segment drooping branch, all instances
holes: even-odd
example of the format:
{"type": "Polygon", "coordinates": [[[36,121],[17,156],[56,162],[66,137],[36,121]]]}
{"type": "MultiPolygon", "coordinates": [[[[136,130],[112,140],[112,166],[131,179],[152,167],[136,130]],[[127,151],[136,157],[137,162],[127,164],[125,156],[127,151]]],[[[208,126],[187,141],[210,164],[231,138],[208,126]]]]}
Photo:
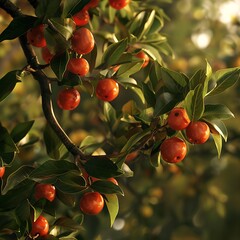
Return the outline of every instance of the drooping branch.
{"type": "MultiPolygon", "coordinates": [[[[38,61],[35,53],[33,49],[29,44],[27,40],[26,34],[19,37],[20,43],[27,61],[31,68],[36,70],[32,72],[33,77],[38,81],[40,87],[42,100],[42,106],[43,112],[47,121],[57,135],[61,140],[68,150],[70,152],[76,157],[80,157],[81,160],[85,159],[85,156],[79,148],[73,143],[65,132],[60,125],[55,116],[53,109],[51,95],[52,95],[51,88],[50,80],[41,69],[41,67],[38,61]]],[[[24,16],[20,9],[9,0],[0,0],[0,7],[4,10],[14,18],[20,16],[24,16]]],[[[36,2],[35,0],[30,2],[36,2]]]]}

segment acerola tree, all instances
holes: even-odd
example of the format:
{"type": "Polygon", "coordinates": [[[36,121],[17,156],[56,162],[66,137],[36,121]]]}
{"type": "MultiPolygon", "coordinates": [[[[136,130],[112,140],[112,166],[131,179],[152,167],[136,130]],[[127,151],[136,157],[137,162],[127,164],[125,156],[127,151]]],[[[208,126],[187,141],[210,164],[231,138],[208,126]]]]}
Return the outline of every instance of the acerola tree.
{"type": "Polygon", "coordinates": [[[41,139],[45,145],[44,160],[38,161],[37,157],[27,164],[17,164],[24,146],[34,146],[38,140],[31,141],[27,137],[34,125],[35,119],[28,119],[24,122],[19,122],[10,130],[1,123],[0,128],[1,189],[0,208],[0,234],[5,239],[81,239],[82,224],[85,215],[98,215],[103,211],[108,212],[112,226],[119,211],[118,195],[124,195],[121,185],[127,185],[128,177],[132,177],[134,173],[127,163],[141,156],[154,168],[162,164],[170,164],[182,162],[194,144],[204,144],[210,137],[214,141],[217,150],[216,154],[220,157],[223,139],[227,140],[227,131],[223,121],[235,115],[222,103],[208,103],[208,98],[221,93],[236,83],[239,77],[240,68],[221,69],[214,73],[208,61],[204,69],[199,69],[191,76],[169,69],[164,62],[164,56],[172,56],[172,51],[162,30],[166,16],[163,10],[158,6],[154,6],[152,1],[103,0],[99,1],[89,0],[28,0],[29,4],[34,8],[35,16],[29,15],[9,0],[0,0],[0,7],[14,18],[0,35],[0,41],[18,39],[28,64],[20,69],[14,69],[3,76],[0,80],[0,101],[7,101],[14,89],[30,75],[32,80],[37,82],[40,90],[42,110],[45,120],[41,139]],[[67,130],[57,118],[68,111],[75,112],[82,103],[82,94],[85,101],[92,101],[99,114],[98,119],[89,119],[89,122],[96,120],[97,130],[102,133],[100,140],[95,136],[86,136],[78,146],[70,138],[67,130]]]}

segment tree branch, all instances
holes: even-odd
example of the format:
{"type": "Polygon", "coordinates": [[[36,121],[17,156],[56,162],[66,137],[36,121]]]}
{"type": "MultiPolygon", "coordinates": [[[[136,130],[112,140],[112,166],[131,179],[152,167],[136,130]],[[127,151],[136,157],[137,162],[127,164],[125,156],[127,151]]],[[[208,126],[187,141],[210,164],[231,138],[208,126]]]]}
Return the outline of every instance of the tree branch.
{"type": "MultiPolygon", "coordinates": [[[[68,150],[70,152],[75,156],[79,156],[81,160],[85,159],[85,156],[81,150],[73,143],[65,132],[60,125],[55,116],[52,105],[51,94],[52,96],[50,80],[41,69],[41,65],[39,63],[35,53],[33,49],[29,44],[27,40],[26,34],[19,37],[20,43],[28,63],[35,71],[31,73],[38,82],[40,87],[42,100],[42,106],[43,112],[47,121],[52,128],[56,134],[61,140],[68,150]]],[[[9,0],[0,0],[0,7],[3,9],[14,18],[15,17],[22,16],[23,14],[20,9],[9,0]]],[[[35,0],[30,2],[36,2],[35,0]]]]}
{"type": "Polygon", "coordinates": [[[23,15],[20,9],[21,8],[19,8],[10,1],[8,0],[0,0],[0,7],[4,10],[10,15],[14,18],[20,16],[22,16],[23,15]]]}

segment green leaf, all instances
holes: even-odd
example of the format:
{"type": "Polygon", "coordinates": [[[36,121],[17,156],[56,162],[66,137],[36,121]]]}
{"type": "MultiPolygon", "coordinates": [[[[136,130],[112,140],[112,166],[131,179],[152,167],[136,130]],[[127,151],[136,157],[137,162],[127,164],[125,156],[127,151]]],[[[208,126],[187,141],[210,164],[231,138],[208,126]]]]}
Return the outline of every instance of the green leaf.
{"type": "Polygon", "coordinates": [[[205,70],[201,69],[197,71],[196,71],[194,75],[190,78],[190,90],[194,90],[198,85],[204,83],[206,77],[206,73],[205,70]]]}
{"type": "Polygon", "coordinates": [[[160,54],[159,49],[158,50],[157,45],[153,44],[145,44],[141,43],[140,42],[139,47],[141,47],[141,49],[149,55],[153,60],[159,62],[157,63],[161,64],[163,63],[162,58],[160,54]]]}
{"type": "Polygon", "coordinates": [[[15,212],[15,213],[19,220],[20,219],[22,221],[28,220],[30,217],[30,206],[29,202],[25,199],[20,205],[16,207],[15,212]]]}
{"type": "Polygon", "coordinates": [[[15,143],[19,142],[21,139],[25,137],[28,132],[29,132],[32,127],[34,123],[34,121],[27,121],[29,122],[25,122],[17,124],[13,129],[10,134],[12,138],[15,143]]]}
{"type": "Polygon", "coordinates": [[[51,60],[50,64],[53,71],[56,75],[59,80],[61,81],[66,70],[67,65],[70,57],[69,58],[69,53],[67,51],[62,54],[55,57],[51,60]]]}
{"type": "MultiPolygon", "coordinates": [[[[111,65],[111,66],[124,64],[134,62],[140,62],[138,61],[140,60],[135,57],[130,53],[128,53],[124,52],[117,61],[117,62],[111,65]]],[[[104,66],[104,63],[103,64],[104,66]]]]}
{"type": "Polygon", "coordinates": [[[33,171],[33,167],[29,166],[22,166],[14,172],[9,175],[7,179],[6,184],[2,190],[2,194],[4,195],[9,191],[14,188],[20,183],[29,177],[30,173],[33,171]]]}
{"type": "Polygon", "coordinates": [[[222,136],[219,134],[214,134],[216,133],[212,134],[213,139],[217,150],[218,156],[219,159],[221,155],[222,145],[222,136]]]}
{"type": "Polygon", "coordinates": [[[227,106],[219,104],[206,104],[204,113],[202,117],[205,119],[209,120],[213,119],[217,119],[224,120],[234,117],[234,115],[229,109],[227,106]]]}
{"type": "Polygon", "coordinates": [[[10,209],[15,209],[21,202],[22,201],[30,197],[34,184],[36,183],[27,179],[18,184],[14,189],[13,189],[9,191],[4,195],[0,195],[0,210],[3,211],[12,210],[10,209]],[[7,201],[7,205],[6,203],[7,201]]]}
{"type": "Polygon", "coordinates": [[[182,93],[184,89],[187,85],[188,84],[185,77],[179,73],[166,68],[163,68],[162,66],[161,72],[162,78],[164,82],[165,85],[169,91],[169,92],[174,93],[182,93]]]}
{"type": "Polygon", "coordinates": [[[204,85],[203,86],[203,97],[207,94],[209,82],[210,78],[211,80],[212,73],[212,69],[208,62],[206,64],[206,70],[201,70],[203,69],[198,70],[192,77],[190,80],[190,89],[193,90],[200,84],[204,85]]]}
{"type": "Polygon", "coordinates": [[[75,25],[74,21],[70,18],[63,18],[65,19],[57,18],[53,18],[49,20],[53,25],[58,32],[60,34],[67,40],[71,37],[73,32],[75,29],[75,25]]]}
{"type": "Polygon", "coordinates": [[[119,79],[118,78],[118,82],[126,89],[129,89],[133,91],[139,98],[143,104],[145,104],[145,100],[144,95],[141,88],[140,87],[137,83],[133,78],[127,78],[121,79],[123,78],[119,79]]]}
{"type": "Polygon", "coordinates": [[[62,17],[64,18],[73,16],[76,13],[83,9],[84,6],[90,2],[90,0],[73,0],[69,1],[64,1],[62,17]]]}
{"type": "Polygon", "coordinates": [[[150,162],[153,167],[158,167],[160,164],[161,159],[161,155],[160,151],[150,156],[150,162]]]}
{"type": "Polygon", "coordinates": [[[143,138],[147,138],[145,137],[151,134],[151,133],[150,129],[145,129],[145,130],[138,132],[132,136],[131,136],[127,142],[121,150],[121,152],[123,152],[130,151],[132,147],[137,145],[143,138]]]}
{"type": "MultiPolygon", "coordinates": [[[[56,56],[57,59],[63,57],[64,54],[63,53],[67,51],[70,47],[70,42],[63,36],[58,32],[48,27],[48,28],[45,29],[44,34],[47,44],[47,46],[51,53],[56,56]]],[[[52,63],[52,60],[51,61],[52,63]]]]}
{"type": "Polygon", "coordinates": [[[15,86],[17,82],[19,82],[17,75],[19,72],[18,70],[14,70],[14,71],[9,72],[4,76],[0,79],[0,103],[3,100],[11,93],[15,86]]]}
{"type": "Polygon", "coordinates": [[[107,181],[101,180],[97,180],[99,181],[96,181],[91,184],[91,188],[98,192],[102,194],[122,194],[120,195],[124,196],[124,194],[121,188],[117,185],[110,181],[106,180],[107,181]]]}
{"type": "Polygon", "coordinates": [[[153,66],[152,64],[153,68],[152,66],[149,76],[153,89],[156,93],[157,89],[157,88],[159,84],[161,77],[161,65],[156,61],[155,60],[153,66]]]}
{"type": "Polygon", "coordinates": [[[0,229],[2,230],[6,230],[4,231],[12,233],[17,231],[19,227],[14,216],[12,215],[14,214],[8,213],[1,213],[0,216],[0,229]]]}
{"type": "Polygon", "coordinates": [[[148,38],[150,34],[159,33],[159,32],[162,28],[164,24],[163,19],[162,17],[156,15],[153,22],[151,27],[148,32],[147,34],[148,38]]]}
{"type": "Polygon", "coordinates": [[[217,85],[210,91],[208,95],[212,96],[215,95],[219,94],[223,92],[227,89],[234,85],[239,79],[240,75],[240,68],[228,68],[230,69],[226,69],[218,70],[214,75],[214,77],[216,80],[217,85]]]}
{"type": "Polygon", "coordinates": [[[117,195],[113,194],[106,194],[105,196],[106,200],[105,203],[107,207],[109,213],[110,221],[110,226],[112,226],[117,216],[119,209],[119,204],[117,195]]]}
{"type": "Polygon", "coordinates": [[[154,117],[156,117],[168,112],[180,101],[181,101],[181,96],[176,96],[168,92],[163,92],[157,96],[156,103],[154,110],[154,117]]]}
{"type": "Polygon", "coordinates": [[[46,0],[41,0],[40,2],[39,0],[37,7],[35,11],[36,16],[45,20],[54,17],[60,17],[61,9],[61,0],[50,0],[52,1],[46,0]]]}
{"type": "Polygon", "coordinates": [[[143,36],[145,36],[151,28],[152,25],[154,21],[155,15],[155,10],[146,10],[138,13],[132,21],[128,27],[128,31],[139,39],[143,38],[143,36]]]}
{"type": "Polygon", "coordinates": [[[88,155],[92,154],[92,153],[103,145],[102,141],[98,141],[100,140],[93,136],[91,136],[90,135],[83,139],[83,140],[80,145],[80,149],[84,152],[84,154],[88,155]]]}
{"type": "Polygon", "coordinates": [[[75,221],[74,219],[66,217],[61,217],[57,219],[54,223],[54,227],[56,224],[56,226],[60,226],[67,229],[76,230],[83,230],[83,226],[82,228],[81,224],[83,220],[83,215],[80,216],[82,216],[81,219],[79,217],[78,221],[75,221]]]}
{"type": "Polygon", "coordinates": [[[82,80],[80,76],[76,74],[74,74],[68,71],[66,71],[63,78],[59,84],[59,86],[70,86],[72,87],[80,85],[82,82],[82,80]]]}
{"type": "Polygon", "coordinates": [[[54,183],[55,187],[59,189],[60,191],[64,193],[73,194],[81,192],[82,190],[86,188],[85,180],[84,180],[82,176],[79,175],[79,173],[73,174],[73,172],[70,172],[72,173],[62,175],[58,177],[58,180],[54,183]]]}
{"type": "Polygon", "coordinates": [[[31,205],[32,211],[33,221],[35,222],[42,213],[43,211],[45,199],[41,199],[43,200],[40,200],[40,204],[36,204],[33,206],[29,201],[30,207],[31,205]]]}
{"type": "Polygon", "coordinates": [[[134,173],[126,163],[124,163],[125,157],[123,160],[118,163],[118,165],[120,165],[123,172],[123,176],[126,177],[133,177],[134,173]]]}
{"type": "Polygon", "coordinates": [[[155,45],[157,47],[155,47],[159,52],[165,54],[163,55],[169,56],[173,58],[174,58],[175,55],[174,54],[173,50],[169,44],[168,42],[160,42],[159,44],[155,45]]]}
{"type": "MultiPolygon", "coordinates": [[[[220,120],[216,120],[218,119],[214,120],[207,120],[205,121],[209,124],[207,125],[210,125],[210,129],[213,128],[214,128],[214,130],[218,132],[223,138],[225,141],[226,143],[228,136],[228,132],[226,127],[224,123],[220,120]]],[[[203,120],[205,120],[204,118],[203,120]]],[[[211,132],[213,132],[212,130],[211,132]]]]}
{"type": "Polygon", "coordinates": [[[77,202],[76,195],[71,194],[67,194],[62,192],[58,189],[58,191],[56,193],[57,197],[61,202],[67,206],[71,207],[75,207],[75,206],[77,202]]]}
{"type": "Polygon", "coordinates": [[[12,152],[6,153],[1,152],[0,155],[4,163],[9,164],[13,161],[16,155],[16,152],[12,152]]]}
{"type": "Polygon", "coordinates": [[[131,75],[132,75],[137,72],[140,71],[140,70],[142,66],[142,62],[140,59],[139,62],[134,62],[130,63],[122,64],[117,72],[117,78],[121,77],[122,78],[127,78],[131,75]]]}
{"type": "Polygon", "coordinates": [[[47,124],[44,130],[43,137],[44,135],[44,142],[46,147],[47,153],[51,158],[56,159],[60,159],[61,157],[60,149],[62,145],[62,143],[58,136],[56,134],[51,127],[47,124]]]}
{"type": "Polygon", "coordinates": [[[194,90],[190,90],[187,95],[184,101],[184,104],[190,120],[195,121],[199,120],[202,116],[204,112],[203,87],[203,86],[204,85],[200,84],[196,86],[194,90]]]}
{"type": "Polygon", "coordinates": [[[206,61],[206,77],[204,82],[204,86],[203,95],[205,96],[207,93],[208,89],[208,85],[210,80],[212,76],[212,69],[209,63],[206,61]]]}
{"type": "Polygon", "coordinates": [[[128,45],[128,39],[126,38],[127,39],[122,39],[121,41],[111,44],[106,50],[103,54],[102,59],[102,63],[107,67],[112,66],[118,63],[118,61],[121,56],[125,51],[128,45]]]}
{"type": "Polygon", "coordinates": [[[5,153],[9,153],[16,152],[18,151],[17,147],[14,142],[11,136],[8,132],[6,128],[5,128],[0,124],[0,157],[1,155],[1,154],[5,153]]]}
{"type": "Polygon", "coordinates": [[[149,106],[154,107],[156,103],[156,99],[155,94],[150,88],[149,85],[143,82],[142,85],[142,86],[144,97],[148,105],[149,106]]]}
{"type": "Polygon", "coordinates": [[[110,125],[112,128],[116,122],[117,118],[116,115],[116,111],[113,107],[109,102],[104,102],[103,108],[104,110],[104,116],[105,116],[107,121],[110,125]]]}
{"type": "MultiPolygon", "coordinates": [[[[65,236],[67,237],[61,237],[56,239],[57,240],[79,240],[77,238],[69,236],[65,236]]],[[[54,239],[52,240],[55,240],[55,237],[54,239]]],[[[50,240],[51,240],[51,239],[50,238],[50,240]]]]}
{"type": "Polygon", "coordinates": [[[11,40],[16,38],[19,37],[25,33],[31,28],[33,27],[37,19],[37,18],[32,16],[24,15],[25,16],[15,17],[8,26],[0,35],[0,42],[4,41],[5,40],[11,40]]]}
{"type": "Polygon", "coordinates": [[[117,166],[115,163],[105,156],[92,156],[90,160],[87,161],[84,165],[85,170],[86,170],[89,175],[96,178],[105,179],[118,176],[122,174],[122,172],[117,166]]]}
{"type": "Polygon", "coordinates": [[[49,178],[53,178],[72,171],[79,171],[78,167],[75,164],[65,160],[49,160],[47,161],[35,169],[34,169],[30,175],[30,178],[36,181],[43,179],[49,178]]]}

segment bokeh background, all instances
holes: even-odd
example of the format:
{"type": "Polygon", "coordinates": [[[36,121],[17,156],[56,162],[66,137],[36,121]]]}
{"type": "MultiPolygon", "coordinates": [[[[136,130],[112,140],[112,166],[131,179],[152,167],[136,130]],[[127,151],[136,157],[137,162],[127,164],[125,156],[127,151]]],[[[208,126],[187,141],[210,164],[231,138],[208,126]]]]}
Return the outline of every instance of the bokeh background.
{"type": "MultiPolygon", "coordinates": [[[[153,168],[147,160],[140,155],[127,164],[135,172],[134,177],[126,179],[119,179],[119,183],[125,193],[125,197],[119,197],[120,203],[120,212],[112,228],[109,228],[108,215],[104,213],[97,217],[85,217],[83,239],[110,240],[158,240],[238,240],[240,235],[240,130],[239,126],[240,102],[240,82],[224,93],[209,101],[224,103],[234,112],[235,118],[225,122],[229,131],[228,143],[224,143],[221,158],[217,159],[217,152],[211,139],[203,146],[193,146],[182,165],[169,165],[163,164],[157,168],[153,168]]],[[[171,2],[167,1],[152,1],[164,10],[171,20],[165,22],[164,31],[174,52],[175,58],[163,57],[169,68],[191,75],[195,70],[205,66],[206,58],[215,71],[223,68],[240,66],[240,0],[175,0],[171,2]]],[[[25,142],[33,141],[34,145],[23,144],[17,159],[22,165],[46,157],[45,150],[42,139],[42,133],[45,122],[41,109],[41,104],[38,86],[30,77],[26,75],[24,82],[18,84],[11,95],[0,104],[0,120],[3,126],[12,129],[16,122],[32,119],[36,119],[34,126],[25,142]]],[[[57,117],[74,142],[78,144],[89,134],[101,137],[99,126],[98,107],[95,100],[83,95],[83,103],[74,113],[62,112],[55,107],[57,117]]],[[[25,60],[17,40],[0,43],[0,77],[12,69],[20,69],[26,65],[25,60]]],[[[0,10],[0,32],[6,27],[11,18],[0,10]]],[[[32,13],[32,8],[24,1],[16,1],[25,12],[32,13]]]]}

